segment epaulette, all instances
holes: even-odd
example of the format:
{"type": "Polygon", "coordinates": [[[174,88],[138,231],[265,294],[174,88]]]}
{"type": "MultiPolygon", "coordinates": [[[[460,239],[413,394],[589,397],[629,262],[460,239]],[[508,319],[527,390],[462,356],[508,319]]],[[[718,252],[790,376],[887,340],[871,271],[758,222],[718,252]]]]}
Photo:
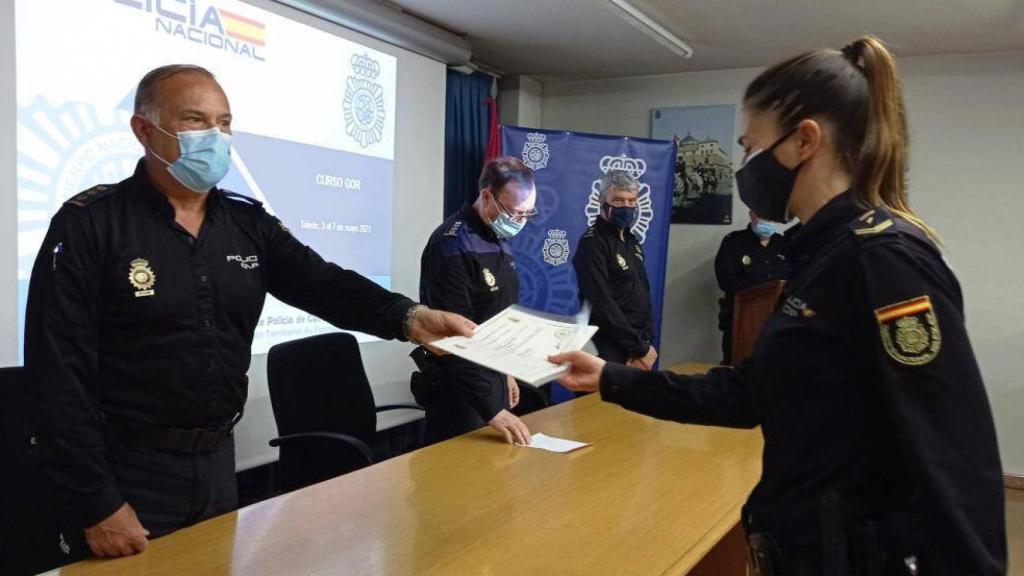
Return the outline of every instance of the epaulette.
{"type": "Polygon", "coordinates": [[[441,235],[448,237],[453,237],[457,236],[460,229],[463,225],[463,220],[457,220],[441,235]]]}
{"type": "Polygon", "coordinates": [[[78,207],[86,207],[100,199],[108,196],[118,189],[117,184],[101,184],[93,187],[74,196],[65,202],[65,205],[70,205],[78,207]]]}
{"type": "Polygon", "coordinates": [[[595,234],[595,226],[590,226],[585,232],[582,237],[583,238],[589,238],[594,236],[595,234]]]}
{"type": "Polygon", "coordinates": [[[224,197],[239,202],[245,203],[257,207],[262,207],[262,202],[250,197],[232,191],[221,189],[224,197]]]}
{"type": "Polygon", "coordinates": [[[854,235],[862,241],[875,237],[896,234],[895,221],[890,211],[883,206],[879,206],[871,210],[866,211],[848,224],[849,228],[854,235]]]}

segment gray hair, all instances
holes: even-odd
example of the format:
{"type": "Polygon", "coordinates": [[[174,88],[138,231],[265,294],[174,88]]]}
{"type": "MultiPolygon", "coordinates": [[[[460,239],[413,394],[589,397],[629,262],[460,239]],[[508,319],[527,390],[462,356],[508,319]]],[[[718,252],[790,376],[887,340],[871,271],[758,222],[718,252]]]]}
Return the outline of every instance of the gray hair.
{"type": "Polygon", "coordinates": [[[607,197],[608,192],[613,189],[618,189],[636,191],[639,189],[639,181],[628,172],[623,170],[610,170],[601,177],[599,185],[600,200],[604,201],[607,197]]]}
{"type": "Polygon", "coordinates": [[[154,122],[159,122],[158,112],[156,104],[159,83],[171,77],[181,73],[198,73],[215,80],[214,75],[206,69],[196,65],[184,64],[172,64],[156,68],[147,73],[140,81],[136,90],[134,102],[134,113],[154,122]]]}

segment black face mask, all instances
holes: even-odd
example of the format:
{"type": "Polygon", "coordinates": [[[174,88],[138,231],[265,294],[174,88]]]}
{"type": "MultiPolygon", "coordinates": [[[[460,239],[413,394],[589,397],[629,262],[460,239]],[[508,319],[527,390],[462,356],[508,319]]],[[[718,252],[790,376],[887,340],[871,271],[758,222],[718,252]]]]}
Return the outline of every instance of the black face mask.
{"type": "Polygon", "coordinates": [[[793,189],[797,173],[802,163],[791,169],[784,166],[776,159],[773,150],[795,132],[795,128],[787,133],[766,149],[755,154],[735,174],[740,197],[746,206],[762,219],[785,223],[793,219],[788,210],[788,205],[793,189]]]}

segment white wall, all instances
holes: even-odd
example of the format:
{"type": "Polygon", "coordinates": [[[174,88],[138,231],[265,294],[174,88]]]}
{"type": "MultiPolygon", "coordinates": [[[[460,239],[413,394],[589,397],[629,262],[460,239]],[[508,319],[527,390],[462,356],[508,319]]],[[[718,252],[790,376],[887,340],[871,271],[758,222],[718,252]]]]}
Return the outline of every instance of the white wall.
{"type": "MultiPolygon", "coordinates": [[[[0,232],[8,243],[16,244],[16,239],[11,231],[17,231],[17,213],[16,176],[16,113],[15,59],[15,45],[13,3],[0,7],[0,232]],[[3,192],[11,189],[10,195],[3,192]]],[[[0,332],[0,366],[14,365],[18,362],[17,303],[18,286],[13,274],[0,272],[0,325],[5,326],[0,332]]],[[[17,254],[15,249],[0,249],[0,271],[17,271],[17,254]]]]}
{"type": "MultiPolygon", "coordinates": [[[[960,278],[965,297],[967,323],[995,414],[1005,471],[1024,474],[1024,265],[1024,199],[1018,167],[1024,164],[1024,52],[1011,53],[910,57],[899,60],[904,81],[912,141],[910,185],[913,207],[942,234],[949,262],[960,278]]],[[[757,69],[732,70],[604,80],[544,83],[541,128],[649,137],[651,107],[736,103],[757,69]]],[[[734,228],[720,226],[672,225],[661,350],[663,366],[682,361],[715,361],[720,358],[713,259],[723,234],[734,228]]],[[[746,208],[734,199],[734,222],[745,222],[746,208]]]]}
{"type": "Polygon", "coordinates": [[[532,77],[521,75],[511,75],[500,78],[498,84],[499,89],[498,98],[501,124],[535,128],[541,125],[542,100],[542,93],[543,85],[532,77]]]}

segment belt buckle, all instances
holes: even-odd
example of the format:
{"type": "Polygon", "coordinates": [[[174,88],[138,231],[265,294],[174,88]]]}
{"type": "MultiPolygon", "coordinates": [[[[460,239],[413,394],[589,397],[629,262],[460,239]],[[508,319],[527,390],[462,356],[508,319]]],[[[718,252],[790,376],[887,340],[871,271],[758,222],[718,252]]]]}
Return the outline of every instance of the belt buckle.
{"type": "Polygon", "coordinates": [[[212,451],[218,444],[222,436],[223,429],[209,430],[200,429],[196,431],[196,437],[193,446],[193,453],[200,454],[212,451]]]}

